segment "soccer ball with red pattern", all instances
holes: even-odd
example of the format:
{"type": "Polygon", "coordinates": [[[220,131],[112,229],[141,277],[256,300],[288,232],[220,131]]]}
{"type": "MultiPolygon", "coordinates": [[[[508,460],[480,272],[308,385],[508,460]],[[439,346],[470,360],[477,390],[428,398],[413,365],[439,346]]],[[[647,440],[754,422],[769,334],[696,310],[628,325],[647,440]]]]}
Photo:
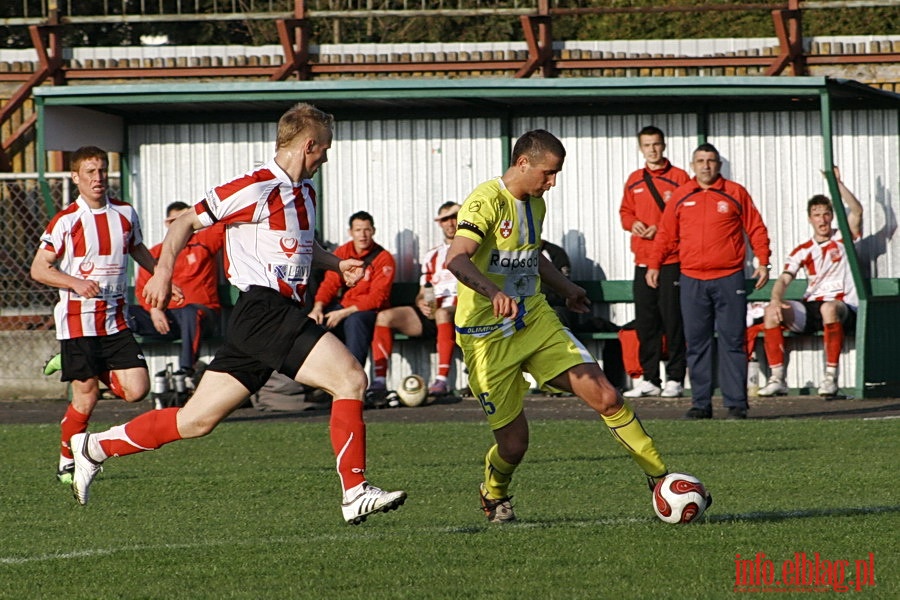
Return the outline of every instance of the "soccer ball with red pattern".
{"type": "Polygon", "coordinates": [[[657,483],[653,492],[653,504],[655,512],[660,519],[668,523],[690,523],[700,518],[709,504],[709,496],[703,484],[694,476],[683,473],[670,473],[657,483]]]}

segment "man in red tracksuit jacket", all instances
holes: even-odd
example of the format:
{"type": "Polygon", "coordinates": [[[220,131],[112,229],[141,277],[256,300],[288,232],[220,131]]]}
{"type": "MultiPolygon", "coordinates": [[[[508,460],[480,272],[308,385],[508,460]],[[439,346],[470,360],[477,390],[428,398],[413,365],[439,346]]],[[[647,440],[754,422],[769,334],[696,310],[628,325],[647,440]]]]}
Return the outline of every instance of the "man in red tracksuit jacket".
{"type": "Polygon", "coordinates": [[[676,190],[666,206],[648,265],[647,282],[652,288],[658,285],[660,267],[671,254],[678,251],[681,263],[681,303],[687,349],[687,360],[692,389],[692,406],[684,417],[691,419],[712,418],[713,364],[712,348],[714,333],[718,336],[719,380],[729,418],[742,419],[747,416],[747,358],[744,346],[746,309],[744,266],[746,255],[745,232],[758,262],[753,275],[757,290],[768,282],[770,253],[768,232],[749,194],[744,187],[721,176],[720,154],[712,144],[702,144],[694,151],[691,165],[696,177],[676,190]]]}
{"type": "MultiPolygon", "coordinates": [[[[172,299],[165,310],[152,307],[143,296],[143,291],[152,274],[140,267],[136,278],[135,295],[140,304],[129,306],[128,317],[129,328],[136,334],[171,340],[180,339],[182,343],[179,358],[179,370],[193,377],[202,339],[215,330],[221,309],[218,291],[218,255],[224,245],[225,236],[223,224],[217,224],[194,233],[183,250],[177,255],[173,275],[173,282],[182,289],[182,298],[178,300],[172,299]]],[[[180,215],[191,210],[190,205],[177,201],[167,205],[165,223],[166,229],[180,215]]],[[[155,259],[159,258],[162,248],[161,242],[149,249],[155,259]]]]}
{"type": "Polygon", "coordinates": [[[319,324],[334,332],[345,344],[353,356],[359,361],[360,365],[365,366],[374,331],[377,312],[388,307],[391,288],[395,275],[395,262],[392,254],[374,241],[375,227],[372,215],[361,210],[349,218],[349,233],[351,240],[338,248],[334,253],[341,259],[353,258],[363,260],[365,269],[363,278],[353,287],[345,287],[338,272],[327,272],[315,295],[315,302],[308,316],[319,324]]]}
{"type": "Polygon", "coordinates": [[[654,242],[663,210],[677,188],[691,179],[685,171],[671,164],[664,154],[666,146],[663,131],[655,126],[645,126],[638,134],[639,148],[645,159],[645,166],[631,173],[626,183],[619,212],[622,228],[631,233],[631,244],[635,265],[633,284],[635,311],[635,328],[639,342],[639,360],[643,377],[635,383],[633,389],[624,393],[625,397],[659,396],[673,398],[682,395],[686,368],[686,353],[680,303],[680,267],[677,249],[661,264],[658,288],[650,288],[646,283],[648,257],[653,253],[654,242]],[[668,352],[665,387],[663,387],[659,366],[662,355],[664,335],[668,352]]]}

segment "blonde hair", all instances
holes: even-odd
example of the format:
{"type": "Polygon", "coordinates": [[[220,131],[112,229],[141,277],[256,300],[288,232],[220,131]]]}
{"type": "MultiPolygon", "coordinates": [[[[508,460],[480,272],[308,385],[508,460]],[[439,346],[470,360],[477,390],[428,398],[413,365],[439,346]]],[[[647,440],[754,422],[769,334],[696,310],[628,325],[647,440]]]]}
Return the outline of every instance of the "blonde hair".
{"type": "Polygon", "coordinates": [[[298,103],[285,112],[279,120],[278,124],[276,142],[276,150],[288,145],[301,134],[306,134],[317,139],[327,130],[331,130],[334,122],[333,116],[307,103],[298,103]]]}

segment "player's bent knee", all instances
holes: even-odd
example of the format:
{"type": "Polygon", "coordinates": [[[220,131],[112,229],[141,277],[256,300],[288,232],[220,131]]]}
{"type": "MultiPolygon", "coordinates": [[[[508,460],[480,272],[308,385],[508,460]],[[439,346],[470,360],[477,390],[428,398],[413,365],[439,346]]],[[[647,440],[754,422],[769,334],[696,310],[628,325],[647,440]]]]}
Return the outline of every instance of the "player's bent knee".
{"type": "Polygon", "coordinates": [[[342,380],[334,382],[332,391],[335,398],[362,398],[368,385],[368,379],[362,368],[358,367],[345,374],[342,380]]]}

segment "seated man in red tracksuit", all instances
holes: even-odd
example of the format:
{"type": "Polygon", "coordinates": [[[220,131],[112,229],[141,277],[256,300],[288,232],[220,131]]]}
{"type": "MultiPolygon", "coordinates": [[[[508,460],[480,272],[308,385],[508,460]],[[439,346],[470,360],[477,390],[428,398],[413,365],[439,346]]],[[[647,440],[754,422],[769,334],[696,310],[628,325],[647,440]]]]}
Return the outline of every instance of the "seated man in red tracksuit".
{"type": "Polygon", "coordinates": [[[328,270],[316,293],[314,305],[308,317],[333,332],[343,341],[352,355],[364,366],[373,337],[377,312],[388,307],[391,289],[395,274],[395,262],[392,254],[374,241],[375,228],[373,216],[362,210],[350,216],[348,233],[352,239],[333,252],[341,259],[353,258],[363,260],[365,272],[362,279],[353,287],[344,286],[339,273],[328,270]]]}
{"type": "MultiPolygon", "coordinates": [[[[144,336],[151,336],[166,340],[181,340],[179,363],[180,371],[189,376],[193,375],[201,340],[216,330],[221,306],[218,294],[218,266],[217,257],[224,244],[224,226],[217,225],[195,232],[177,258],[173,274],[173,283],[182,289],[183,299],[171,300],[167,309],[163,310],[151,307],[143,298],[143,289],[151,275],[143,267],[138,271],[135,294],[141,304],[128,306],[128,324],[133,333],[144,336]]],[[[166,227],[180,215],[191,209],[185,202],[173,202],[167,207],[165,223],[166,227]]],[[[158,259],[163,244],[158,244],[150,249],[151,256],[158,259]]]]}

